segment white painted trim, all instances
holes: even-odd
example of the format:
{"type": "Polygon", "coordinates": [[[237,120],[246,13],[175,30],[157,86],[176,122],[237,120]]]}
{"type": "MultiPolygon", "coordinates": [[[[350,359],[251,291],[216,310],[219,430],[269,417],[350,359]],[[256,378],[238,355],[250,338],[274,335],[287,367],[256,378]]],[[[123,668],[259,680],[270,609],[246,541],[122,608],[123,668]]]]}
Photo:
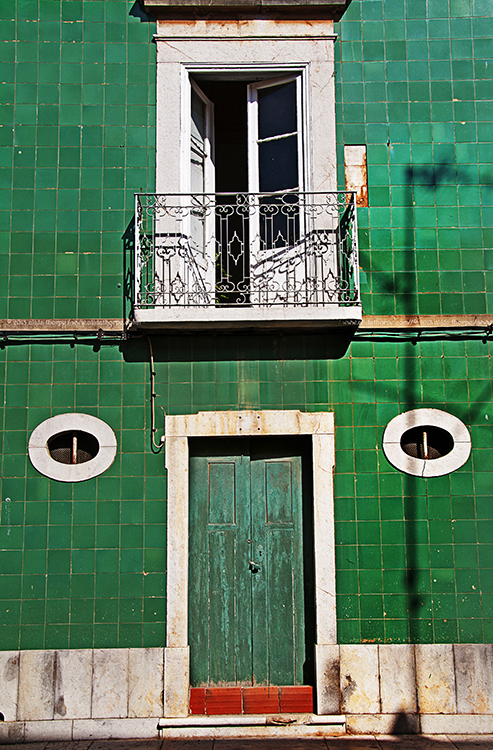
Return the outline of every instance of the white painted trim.
{"type": "MultiPolygon", "coordinates": [[[[192,415],[167,416],[165,421],[166,443],[166,466],[168,474],[167,525],[167,622],[165,664],[179,663],[179,673],[165,669],[164,717],[187,717],[189,708],[188,613],[188,529],[189,507],[189,437],[219,437],[308,435],[312,438],[314,533],[316,646],[337,644],[336,615],[333,490],[334,444],[334,418],[332,412],[303,413],[299,411],[270,411],[242,411],[202,412],[192,415]]],[[[321,681],[317,680],[317,704],[319,714],[333,713],[324,709],[324,696],[318,692],[321,681]]],[[[320,649],[316,649],[316,672],[322,669],[318,656],[320,649]]]]}
{"type": "Polygon", "coordinates": [[[182,65],[180,69],[181,94],[180,99],[181,105],[180,112],[181,116],[180,139],[180,190],[184,193],[190,193],[191,187],[191,168],[190,164],[191,152],[191,81],[187,69],[182,65]]]}
{"type": "Polygon", "coordinates": [[[308,70],[308,63],[282,63],[270,62],[260,63],[256,62],[246,63],[199,62],[192,63],[184,62],[183,67],[190,75],[199,74],[219,74],[219,77],[228,80],[234,73],[234,80],[247,80],[254,76],[259,76],[259,81],[262,81],[283,76],[293,76],[301,75],[308,70]]]}
{"type": "Polygon", "coordinates": [[[423,477],[434,477],[448,474],[460,468],[468,459],[471,451],[471,439],[467,428],[457,417],[437,409],[422,408],[408,411],[401,414],[390,421],[385,430],[383,437],[382,445],[385,455],[390,463],[396,468],[407,474],[423,477]],[[454,442],[454,446],[450,453],[440,458],[432,459],[420,459],[410,456],[404,452],[401,446],[401,438],[406,431],[412,428],[426,425],[438,427],[450,433],[454,442]]]}
{"type": "Polygon", "coordinates": [[[117,441],[113,430],[102,420],[90,415],[79,413],[67,413],[52,417],[44,421],[35,428],[31,434],[28,446],[28,452],[31,463],[40,473],[52,479],[63,482],[80,482],[98,476],[109,468],[113,462],[117,452],[117,441]],[[48,451],[48,441],[57,434],[72,430],[87,432],[95,437],[99,444],[99,452],[92,460],[76,465],[63,464],[53,459],[48,451]]]}

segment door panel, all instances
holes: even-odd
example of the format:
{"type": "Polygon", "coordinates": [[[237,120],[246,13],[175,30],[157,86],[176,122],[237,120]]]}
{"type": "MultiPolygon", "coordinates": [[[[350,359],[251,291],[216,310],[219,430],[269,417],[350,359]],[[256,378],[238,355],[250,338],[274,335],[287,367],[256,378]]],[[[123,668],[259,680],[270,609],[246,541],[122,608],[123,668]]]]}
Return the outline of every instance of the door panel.
{"type": "Polygon", "coordinates": [[[262,656],[257,659],[254,648],[254,673],[256,682],[263,684],[282,685],[303,684],[304,645],[302,523],[301,456],[252,460],[251,469],[253,538],[257,541],[257,556],[261,570],[253,579],[253,632],[262,633],[262,639],[265,643],[262,656]]]}
{"type": "Polygon", "coordinates": [[[238,528],[249,524],[249,512],[242,500],[248,490],[248,460],[239,447],[239,455],[206,458],[202,456],[192,457],[190,463],[190,479],[191,501],[190,505],[189,606],[189,629],[194,656],[191,668],[191,685],[237,683],[239,674],[248,670],[252,644],[238,639],[238,620],[251,621],[251,599],[248,595],[250,584],[248,571],[237,567],[237,556],[248,557],[248,546],[245,539],[238,539],[238,528]]]}
{"type": "Polygon", "coordinates": [[[220,452],[229,451],[232,455],[190,455],[189,641],[191,650],[191,685],[303,685],[306,654],[303,536],[302,460],[300,455],[291,455],[293,444],[279,456],[279,446],[273,451],[263,440],[227,440],[228,448],[211,439],[208,450],[213,454],[212,443],[220,452]]]}
{"type": "Polygon", "coordinates": [[[209,549],[208,553],[209,563],[209,644],[208,648],[209,658],[208,681],[216,684],[222,682],[236,682],[235,645],[235,609],[236,599],[234,587],[234,579],[229,573],[235,569],[235,531],[226,531],[222,529],[209,531],[209,549]]]}

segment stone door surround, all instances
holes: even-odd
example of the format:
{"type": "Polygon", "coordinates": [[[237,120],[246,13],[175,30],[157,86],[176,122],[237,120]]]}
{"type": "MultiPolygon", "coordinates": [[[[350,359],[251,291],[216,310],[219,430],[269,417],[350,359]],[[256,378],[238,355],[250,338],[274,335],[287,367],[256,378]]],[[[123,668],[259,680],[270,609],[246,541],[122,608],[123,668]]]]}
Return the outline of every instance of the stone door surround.
{"type": "Polygon", "coordinates": [[[332,669],[333,647],[337,643],[336,622],[333,491],[334,443],[334,418],[331,412],[269,411],[240,411],[202,412],[192,415],[167,416],[165,421],[166,447],[165,457],[168,487],[167,506],[167,596],[164,695],[164,717],[187,717],[189,712],[188,578],[189,460],[189,438],[226,437],[283,436],[311,435],[312,444],[316,642],[315,649],[316,683],[315,690],[319,715],[331,713],[333,702],[327,690],[327,674],[332,669]]]}

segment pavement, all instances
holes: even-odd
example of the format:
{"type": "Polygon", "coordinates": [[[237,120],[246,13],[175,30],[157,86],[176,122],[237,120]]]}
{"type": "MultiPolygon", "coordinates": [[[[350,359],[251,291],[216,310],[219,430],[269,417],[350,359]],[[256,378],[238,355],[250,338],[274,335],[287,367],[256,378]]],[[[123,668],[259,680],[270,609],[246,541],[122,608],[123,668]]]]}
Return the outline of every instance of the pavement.
{"type": "Polygon", "coordinates": [[[310,739],[224,740],[201,739],[197,740],[95,740],[64,742],[37,742],[8,745],[9,750],[493,750],[493,735],[399,735],[347,736],[310,739]]]}

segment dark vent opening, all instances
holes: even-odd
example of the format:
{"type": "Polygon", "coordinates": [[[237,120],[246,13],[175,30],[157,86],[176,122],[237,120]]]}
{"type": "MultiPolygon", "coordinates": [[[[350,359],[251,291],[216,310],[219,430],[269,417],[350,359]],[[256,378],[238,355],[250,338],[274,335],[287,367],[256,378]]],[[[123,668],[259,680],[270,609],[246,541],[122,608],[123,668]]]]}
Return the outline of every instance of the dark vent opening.
{"type": "Polygon", "coordinates": [[[454,446],[453,436],[447,431],[437,426],[422,425],[408,430],[401,436],[401,449],[408,455],[415,458],[431,460],[443,457],[450,453],[454,446]]]}
{"type": "Polygon", "coordinates": [[[99,442],[95,436],[83,431],[67,431],[53,436],[48,442],[48,450],[52,458],[59,463],[74,465],[84,463],[93,459],[99,453],[99,442]]]}

